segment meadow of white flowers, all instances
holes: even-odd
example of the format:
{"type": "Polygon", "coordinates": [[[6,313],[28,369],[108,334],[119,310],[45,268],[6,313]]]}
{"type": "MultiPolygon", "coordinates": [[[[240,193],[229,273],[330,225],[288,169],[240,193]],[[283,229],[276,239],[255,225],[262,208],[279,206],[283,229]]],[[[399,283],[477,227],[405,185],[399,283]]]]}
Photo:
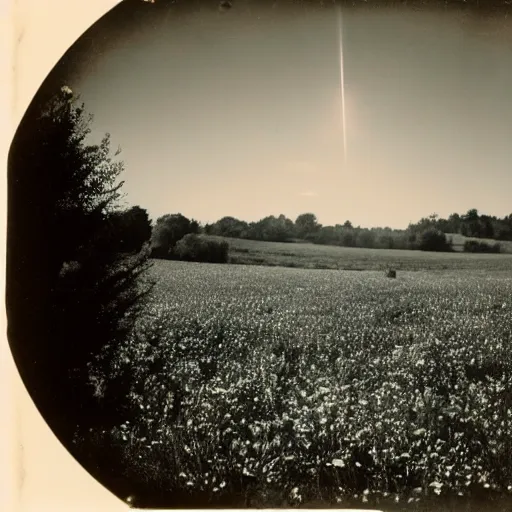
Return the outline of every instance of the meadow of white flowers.
{"type": "Polygon", "coordinates": [[[431,495],[475,495],[483,491],[507,493],[512,489],[512,272],[399,272],[398,279],[388,280],[382,272],[359,272],[197,264],[157,261],[153,269],[158,281],[131,341],[118,349],[112,376],[121,371],[129,376],[132,413],[112,431],[103,433],[108,442],[123,445],[126,473],[151,487],[206,495],[214,499],[234,495],[253,495],[269,505],[297,505],[319,499],[340,504],[349,497],[371,504],[382,495],[412,503],[431,495]],[[285,501],[272,502],[274,495],[285,501]]]}

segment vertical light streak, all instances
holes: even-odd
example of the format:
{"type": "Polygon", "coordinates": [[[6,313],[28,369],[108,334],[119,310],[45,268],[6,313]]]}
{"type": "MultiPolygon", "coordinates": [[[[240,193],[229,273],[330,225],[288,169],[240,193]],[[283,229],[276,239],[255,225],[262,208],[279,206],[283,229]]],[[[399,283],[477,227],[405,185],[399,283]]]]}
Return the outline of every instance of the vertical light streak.
{"type": "Polygon", "coordinates": [[[347,154],[347,138],[346,121],[345,98],[345,89],[344,70],[343,47],[342,17],[341,7],[338,7],[338,24],[339,44],[340,66],[340,79],[341,101],[341,112],[340,114],[342,127],[343,145],[343,159],[344,165],[346,168],[347,154]]]}

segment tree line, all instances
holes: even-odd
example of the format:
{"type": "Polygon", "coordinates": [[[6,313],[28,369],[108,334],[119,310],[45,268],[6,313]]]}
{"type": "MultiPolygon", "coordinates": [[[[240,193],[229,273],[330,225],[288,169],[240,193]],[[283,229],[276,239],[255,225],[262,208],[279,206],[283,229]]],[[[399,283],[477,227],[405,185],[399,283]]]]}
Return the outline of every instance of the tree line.
{"type": "MultiPolygon", "coordinates": [[[[501,218],[479,214],[475,208],[462,215],[455,213],[444,219],[434,214],[408,226],[402,230],[385,227],[364,228],[354,225],[349,221],[332,226],[320,224],[314,213],[303,213],[293,220],[282,214],[278,216],[267,216],[255,222],[247,222],[231,216],[226,216],[213,223],[202,224],[179,213],[167,214],[158,218],[154,227],[146,211],[137,206],[115,214],[111,219],[112,229],[117,230],[117,242],[128,251],[140,249],[144,241],[151,239],[151,255],[156,258],[223,263],[228,261],[229,244],[200,236],[205,235],[248,240],[291,243],[300,241],[323,245],[334,245],[347,247],[436,251],[452,251],[450,235],[459,234],[472,238],[495,239],[499,241],[512,240],[512,215],[501,218]]],[[[499,243],[491,244],[481,241],[465,241],[464,250],[468,252],[499,252],[499,243]]]]}
{"type": "MultiPolygon", "coordinates": [[[[493,238],[500,241],[512,239],[512,215],[500,218],[479,214],[476,209],[471,209],[465,214],[452,214],[446,220],[434,214],[424,218],[402,230],[386,227],[364,228],[354,225],[348,220],[341,224],[322,226],[314,213],[303,213],[293,220],[282,214],[278,216],[267,216],[255,222],[247,222],[231,216],[226,216],[213,223],[203,225],[180,214],[166,215],[159,217],[153,229],[152,242],[152,253],[154,257],[185,259],[185,247],[200,243],[200,234],[239,239],[274,242],[290,242],[305,241],[316,244],[364,248],[421,250],[430,251],[449,251],[453,249],[450,235],[459,234],[473,238],[493,238]],[[188,242],[177,245],[179,240],[189,234],[188,242]]],[[[468,241],[463,245],[466,252],[499,252],[500,248],[499,244],[489,244],[483,241],[468,241]]]]}
{"type": "Polygon", "coordinates": [[[433,228],[445,233],[461,234],[467,237],[495,239],[501,241],[512,241],[512,213],[502,218],[478,213],[478,209],[470,209],[464,214],[453,213],[447,218],[442,218],[435,214],[421,219],[418,223],[409,225],[409,229],[416,231],[429,228],[433,228]]]}

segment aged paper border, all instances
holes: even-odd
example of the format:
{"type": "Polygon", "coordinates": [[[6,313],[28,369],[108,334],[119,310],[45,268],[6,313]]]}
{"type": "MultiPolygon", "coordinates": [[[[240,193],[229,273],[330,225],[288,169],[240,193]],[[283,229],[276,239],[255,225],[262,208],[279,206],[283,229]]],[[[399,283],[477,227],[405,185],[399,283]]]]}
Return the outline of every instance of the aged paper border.
{"type": "MultiPolygon", "coordinates": [[[[42,512],[50,511],[127,510],[126,506],[98,483],[72,458],[55,437],[39,414],[25,390],[13,361],[7,342],[6,332],[7,320],[4,306],[1,315],[2,342],[1,346],[0,431],[1,448],[0,509],[5,511],[42,512]]],[[[6,171],[8,150],[16,129],[30,101],[52,68],[81,34],[119,1],[113,0],[0,0],[1,23],[0,28],[3,71],[0,84],[2,107],[0,134],[3,178],[0,188],[1,194],[2,248],[1,252],[2,268],[1,281],[3,307],[5,296],[6,188],[6,171]]]]}

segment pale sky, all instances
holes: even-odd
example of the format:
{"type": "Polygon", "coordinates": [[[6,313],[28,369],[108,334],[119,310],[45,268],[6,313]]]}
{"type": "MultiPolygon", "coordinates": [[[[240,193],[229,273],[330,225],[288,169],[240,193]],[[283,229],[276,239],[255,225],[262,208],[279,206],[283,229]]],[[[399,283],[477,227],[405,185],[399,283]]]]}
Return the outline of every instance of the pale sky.
{"type": "Polygon", "coordinates": [[[237,0],[231,10],[221,14],[213,8],[184,12],[145,9],[146,15],[111,14],[89,39],[84,39],[67,68],[67,81],[95,116],[94,127],[99,133],[110,132],[115,146],[121,145],[126,166],[124,177],[128,203],[145,207],[152,217],[178,212],[208,223],[228,214],[249,221],[282,213],[294,219],[299,213],[314,212],[322,224],[342,223],[348,219],[357,225],[402,227],[434,212],[443,216],[476,208],[485,213],[501,216],[511,213],[512,167],[512,19],[500,15],[493,19],[458,12],[393,9],[346,9],[342,10],[347,144],[347,164],[343,164],[338,23],[334,7],[315,8],[283,1],[264,6],[247,0],[237,0]]]}

